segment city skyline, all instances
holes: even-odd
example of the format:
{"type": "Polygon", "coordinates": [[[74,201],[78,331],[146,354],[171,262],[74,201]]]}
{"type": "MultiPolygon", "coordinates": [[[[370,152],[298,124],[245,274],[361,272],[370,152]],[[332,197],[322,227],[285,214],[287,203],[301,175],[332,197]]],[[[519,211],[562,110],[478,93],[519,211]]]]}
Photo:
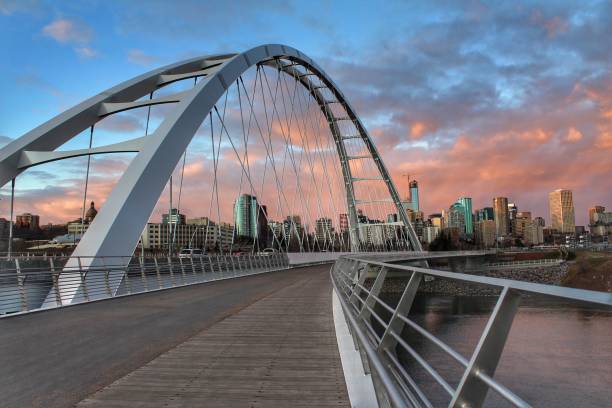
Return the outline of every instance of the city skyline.
{"type": "MultiPolygon", "coordinates": [[[[12,96],[11,104],[0,105],[0,142],[1,146],[82,100],[128,78],[177,59],[229,49],[242,50],[264,42],[282,42],[293,45],[315,58],[343,89],[368,128],[403,197],[402,174],[410,174],[420,182],[420,208],[426,213],[437,212],[464,195],[473,198],[473,208],[487,207],[492,196],[503,196],[549,221],[546,194],[560,187],[573,190],[577,225],[587,225],[587,209],[597,204],[612,205],[612,162],[608,159],[612,151],[612,76],[609,52],[602,52],[600,38],[612,38],[611,4],[594,2],[576,6],[569,3],[547,4],[536,2],[495,7],[457,5],[412,7],[389,3],[373,10],[365,2],[345,10],[336,5],[320,5],[326,13],[310,14],[289,3],[281,13],[269,5],[242,5],[245,26],[228,30],[222,42],[201,29],[202,21],[183,17],[184,26],[170,28],[162,23],[175,14],[196,15],[197,3],[187,2],[178,10],[158,2],[146,11],[152,24],[143,24],[131,5],[54,4],[43,2],[0,2],[0,44],[9,60],[22,61],[22,72],[1,64],[0,86],[12,96]],[[250,22],[264,15],[274,23],[263,34],[250,22]],[[349,22],[370,20],[375,12],[377,25],[364,24],[358,33],[349,22]]],[[[50,164],[26,172],[17,179],[15,212],[31,212],[55,222],[81,217],[84,159],[72,159],[60,165],[50,164]]],[[[102,206],[109,191],[125,167],[130,154],[93,157],[88,198],[102,206]]],[[[192,155],[187,160],[183,209],[196,212],[201,195],[211,187],[202,182],[212,168],[192,155]]],[[[140,117],[128,115],[96,130],[111,141],[119,134],[139,135],[140,117]]],[[[8,217],[8,185],[1,192],[0,216],[8,217]]],[[[230,207],[236,191],[223,192],[224,207],[230,207]]],[[[151,217],[159,217],[166,208],[165,195],[151,217]]],[[[209,23],[234,27],[222,18],[209,23]]]]}

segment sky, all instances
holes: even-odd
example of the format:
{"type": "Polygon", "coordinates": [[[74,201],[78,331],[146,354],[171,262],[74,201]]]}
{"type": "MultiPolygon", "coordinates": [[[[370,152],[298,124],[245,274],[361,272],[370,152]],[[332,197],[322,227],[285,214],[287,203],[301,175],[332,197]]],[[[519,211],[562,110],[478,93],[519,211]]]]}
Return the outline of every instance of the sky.
{"type": "MultiPolygon", "coordinates": [[[[344,2],[241,1],[225,2],[181,1],[86,1],[0,0],[0,145],[4,145],[83,100],[117,84],[162,65],[199,55],[242,51],[268,42],[291,45],[313,58],[340,87],[368,129],[402,195],[407,194],[404,173],[419,181],[422,208],[427,215],[449,207],[458,197],[472,196],[474,209],[490,205],[494,196],[506,196],[522,210],[548,219],[548,192],[562,187],[573,190],[577,225],[586,225],[588,207],[596,205],[612,206],[612,1],[529,1],[495,2],[480,1],[344,2]]],[[[84,158],[30,169],[17,180],[16,211],[40,213],[42,223],[64,221],[80,217],[84,158]]],[[[130,159],[126,154],[97,158],[92,169],[89,196],[102,203],[130,159]]],[[[105,124],[99,131],[108,138],[139,134],[133,117],[126,116],[105,124]]],[[[0,216],[8,217],[8,190],[6,185],[1,190],[0,216]]],[[[196,165],[187,183],[198,183],[196,165]]],[[[198,203],[185,201],[195,211],[198,203]]],[[[87,140],[84,134],[73,145],[87,140]]]]}

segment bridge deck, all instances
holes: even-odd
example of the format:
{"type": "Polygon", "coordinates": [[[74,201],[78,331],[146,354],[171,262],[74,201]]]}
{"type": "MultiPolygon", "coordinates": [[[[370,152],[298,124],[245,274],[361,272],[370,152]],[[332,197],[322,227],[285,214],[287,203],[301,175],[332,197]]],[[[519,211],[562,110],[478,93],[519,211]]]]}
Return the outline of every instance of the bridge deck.
{"type": "Polygon", "coordinates": [[[130,297],[20,317],[0,320],[0,350],[2,354],[0,368],[0,392],[7,397],[0,406],[70,406],[85,398],[78,406],[130,407],[229,406],[349,406],[348,398],[335,338],[331,308],[331,290],[328,265],[261,275],[130,297]]]}

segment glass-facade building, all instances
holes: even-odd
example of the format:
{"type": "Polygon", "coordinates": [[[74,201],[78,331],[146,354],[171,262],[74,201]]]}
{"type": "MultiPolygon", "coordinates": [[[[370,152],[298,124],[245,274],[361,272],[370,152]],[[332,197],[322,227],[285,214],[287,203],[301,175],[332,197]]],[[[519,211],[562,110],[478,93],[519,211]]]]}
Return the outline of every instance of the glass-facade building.
{"type": "Polygon", "coordinates": [[[457,200],[456,204],[460,204],[463,209],[464,215],[465,230],[465,234],[469,236],[473,236],[474,232],[473,216],[472,209],[472,198],[468,197],[462,197],[457,200]]]}
{"type": "Polygon", "coordinates": [[[258,217],[258,212],[259,206],[256,197],[248,194],[241,194],[235,202],[234,215],[237,236],[246,237],[255,239],[257,237],[258,217]]]}

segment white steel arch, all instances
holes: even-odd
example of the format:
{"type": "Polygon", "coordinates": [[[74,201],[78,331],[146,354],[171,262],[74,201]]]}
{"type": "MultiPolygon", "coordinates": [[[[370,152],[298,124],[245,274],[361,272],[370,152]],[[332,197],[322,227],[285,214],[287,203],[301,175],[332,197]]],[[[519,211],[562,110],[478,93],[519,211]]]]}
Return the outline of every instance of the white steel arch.
{"type": "Polygon", "coordinates": [[[399,195],[381,158],[367,131],[351,106],[337,86],[313,60],[296,49],[283,45],[270,44],[259,46],[242,53],[217,55],[194,58],[151,71],[99,94],[70,109],[15,140],[0,150],[0,184],[4,185],[28,167],[62,158],[110,152],[138,152],[108,197],[104,206],[73,253],[73,264],[80,255],[86,268],[94,257],[111,256],[130,256],[136,247],[141,233],[167,181],[198,128],[228,87],[250,67],[259,64],[270,65],[291,75],[308,89],[319,105],[327,120],[336,145],[345,185],[352,245],[356,245],[358,223],[353,182],[359,180],[352,177],[349,161],[356,158],[348,156],[338,124],[339,120],[350,120],[354,125],[363,141],[389,191],[390,199],[406,229],[413,250],[422,250],[419,241],[401,204],[399,195]],[[157,129],[151,135],[112,145],[69,152],[55,152],[54,150],[107,115],[125,110],[163,103],[176,104],[157,129]],[[173,95],[147,100],[138,99],[169,83],[188,78],[202,78],[192,90],[173,95]],[[345,112],[343,117],[334,114],[319,87],[313,87],[309,79],[312,74],[334,95],[335,103],[340,103],[345,112]],[[297,66],[305,67],[309,73],[303,76],[297,66]]]}

